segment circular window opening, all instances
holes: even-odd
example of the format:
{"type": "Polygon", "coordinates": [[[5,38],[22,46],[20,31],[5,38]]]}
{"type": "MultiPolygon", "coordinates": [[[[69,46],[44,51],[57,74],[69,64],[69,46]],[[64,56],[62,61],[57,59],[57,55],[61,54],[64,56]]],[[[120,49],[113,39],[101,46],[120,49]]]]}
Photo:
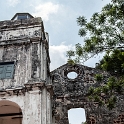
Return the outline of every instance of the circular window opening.
{"type": "Polygon", "coordinates": [[[67,75],[68,78],[71,79],[75,79],[76,78],[78,74],[75,72],[69,72],[67,75]]]}

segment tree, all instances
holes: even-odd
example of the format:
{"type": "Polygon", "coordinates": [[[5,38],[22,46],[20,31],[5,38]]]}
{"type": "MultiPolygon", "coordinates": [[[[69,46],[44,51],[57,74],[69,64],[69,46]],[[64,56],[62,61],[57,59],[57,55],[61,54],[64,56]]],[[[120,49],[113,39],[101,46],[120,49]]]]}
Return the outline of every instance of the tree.
{"type": "Polygon", "coordinates": [[[88,59],[89,57],[88,55],[92,56],[101,52],[106,51],[111,51],[115,49],[123,49],[124,47],[124,23],[123,19],[124,15],[124,1],[122,0],[112,0],[111,3],[110,3],[103,7],[100,13],[94,13],[91,18],[89,23],[87,20],[84,16],[79,16],[81,17],[77,18],[77,22],[80,27],[79,34],[81,37],[85,37],[84,42],[85,43],[83,47],[79,43],[75,45],[75,51],[67,51],[67,55],[69,58],[69,60],[73,60],[70,58],[75,57],[74,62],[81,62],[88,59]],[[86,59],[83,59],[84,58],[86,59]]]}
{"type": "MultiPolygon", "coordinates": [[[[72,64],[84,62],[85,61],[91,57],[102,52],[105,52],[106,54],[100,62],[98,66],[96,68],[102,69],[107,71],[111,73],[112,77],[110,77],[104,86],[101,86],[97,88],[91,87],[89,90],[89,98],[96,102],[99,102],[99,105],[103,105],[102,104],[106,105],[109,109],[113,108],[116,102],[116,97],[115,93],[122,94],[124,94],[124,76],[123,78],[124,70],[124,18],[123,20],[124,14],[124,0],[111,0],[111,3],[110,3],[103,7],[100,13],[94,13],[91,18],[89,22],[87,22],[87,20],[84,16],[80,16],[77,20],[78,25],[82,28],[79,29],[79,34],[81,37],[85,37],[84,40],[84,44],[82,47],[79,43],[75,45],[75,50],[73,51],[74,50],[67,51],[68,61],[68,63],[72,64]],[[116,77],[113,76],[116,75],[116,77]],[[106,100],[103,99],[107,98],[106,99],[106,100]]],[[[102,79],[101,75],[97,74],[95,79],[98,79],[102,81],[101,79],[102,79]]]]}
{"type": "Polygon", "coordinates": [[[124,73],[124,50],[120,50],[116,49],[114,50],[110,53],[107,52],[106,54],[100,62],[96,67],[96,68],[101,69],[107,71],[112,75],[116,75],[116,78],[118,75],[118,77],[123,75],[124,73]]]}

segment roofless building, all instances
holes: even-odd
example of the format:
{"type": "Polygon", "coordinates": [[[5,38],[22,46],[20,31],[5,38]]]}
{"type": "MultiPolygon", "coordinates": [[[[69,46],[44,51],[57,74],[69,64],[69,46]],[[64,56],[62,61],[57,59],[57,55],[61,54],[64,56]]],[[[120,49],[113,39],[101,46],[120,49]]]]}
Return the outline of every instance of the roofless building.
{"type": "Polygon", "coordinates": [[[104,86],[104,84],[110,76],[107,72],[105,72],[89,67],[81,65],[72,65],[66,64],[58,68],[51,72],[50,71],[49,43],[49,39],[48,34],[44,31],[44,27],[42,19],[38,17],[34,18],[31,14],[27,13],[18,13],[10,20],[4,21],[0,21],[0,124],[69,124],[68,117],[68,110],[75,108],[84,108],[86,115],[86,120],[87,124],[124,124],[124,99],[123,94],[117,95],[117,101],[116,106],[113,110],[109,110],[104,106],[99,106],[97,102],[93,102],[88,100],[88,95],[87,95],[89,87],[96,87],[100,85],[104,86]],[[101,82],[95,80],[95,74],[99,74],[97,73],[101,74],[105,81],[101,82]],[[67,75],[72,72],[76,73],[76,78],[71,78],[67,75]]]}

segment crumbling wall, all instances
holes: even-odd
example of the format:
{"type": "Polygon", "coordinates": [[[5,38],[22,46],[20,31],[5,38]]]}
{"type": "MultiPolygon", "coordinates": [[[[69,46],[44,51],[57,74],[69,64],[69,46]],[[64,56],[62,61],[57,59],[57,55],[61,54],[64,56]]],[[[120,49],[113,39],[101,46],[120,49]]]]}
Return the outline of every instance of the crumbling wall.
{"type": "Polygon", "coordinates": [[[9,79],[0,79],[0,101],[3,100],[9,100],[14,102],[18,104],[22,110],[23,116],[23,120],[22,124],[51,124],[52,122],[51,100],[52,92],[52,86],[50,85],[49,78],[49,65],[50,61],[48,49],[49,49],[47,40],[48,38],[46,40],[43,24],[41,18],[30,18],[32,19],[20,20],[14,20],[4,21],[0,22],[0,63],[10,62],[14,62],[14,71],[13,78],[9,79]]]}
{"type": "Polygon", "coordinates": [[[48,63],[50,63],[49,57],[47,50],[48,51],[47,45],[48,47],[48,41],[46,41],[44,29],[42,20],[40,19],[42,18],[33,18],[31,19],[24,20],[4,21],[0,22],[0,62],[14,62],[14,74],[12,79],[4,79],[0,80],[0,86],[1,90],[12,87],[24,86],[24,84],[30,82],[30,80],[34,79],[39,80],[41,79],[45,81],[48,76],[47,69],[49,65],[48,63]]]}
{"type": "Polygon", "coordinates": [[[41,59],[40,54],[42,53],[38,53],[39,49],[38,47],[41,46],[37,43],[29,43],[31,44],[21,45],[5,46],[1,48],[0,47],[0,51],[2,51],[0,55],[0,62],[13,62],[14,60],[14,72],[13,79],[4,79],[0,80],[0,87],[2,88],[6,88],[12,86],[12,87],[17,86],[22,86],[30,80],[34,78],[41,78],[42,80],[40,73],[41,75],[41,59]]]}
{"type": "Polygon", "coordinates": [[[23,89],[7,90],[6,94],[5,92],[0,92],[0,103],[3,100],[8,100],[14,102],[19,105],[22,111],[22,124],[50,124],[52,123],[52,119],[51,102],[51,95],[49,91],[49,88],[43,83],[39,83],[39,85],[32,86],[30,86],[30,84],[25,88],[27,89],[23,89]]]}
{"type": "Polygon", "coordinates": [[[121,96],[122,95],[117,96],[118,100],[115,108],[111,110],[109,110],[104,106],[99,106],[97,102],[96,103],[88,100],[88,91],[89,87],[97,87],[105,84],[110,76],[107,72],[101,71],[96,69],[81,65],[72,65],[66,64],[62,66],[58,68],[51,72],[51,76],[53,85],[53,89],[54,93],[53,98],[53,114],[55,118],[55,124],[69,124],[68,119],[68,110],[72,108],[84,108],[85,110],[86,116],[86,120],[88,124],[102,124],[106,123],[107,124],[111,124],[119,122],[119,124],[123,124],[122,117],[121,115],[121,118],[118,118],[118,116],[123,114],[124,110],[124,99],[123,95],[121,96]],[[100,74],[104,77],[104,81],[102,82],[101,83],[95,80],[95,76],[96,74],[100,74]],[[71,72],[73,72],[77,73],[77,77],[73,79],[68,78],[67,74],[71,72]]]}

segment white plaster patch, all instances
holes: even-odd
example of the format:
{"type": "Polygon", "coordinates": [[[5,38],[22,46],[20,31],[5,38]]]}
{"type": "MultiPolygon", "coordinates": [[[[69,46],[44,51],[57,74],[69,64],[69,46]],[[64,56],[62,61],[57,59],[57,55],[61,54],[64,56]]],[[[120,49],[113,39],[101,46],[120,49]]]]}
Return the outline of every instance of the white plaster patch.
{"type": "Polygon", "coordinates": [[[32,28],[20,29],[22,28],[15,30],[11,30],[2,32],[1,30],[0,35],[0,41],[7,40],[11,40],[20,39],[21,37],[21,39],[26,37],[30,38],[28,37],[37,37],[41,36],[41,28],[39,27],[34,27],[36,28],[32,28]]]}

